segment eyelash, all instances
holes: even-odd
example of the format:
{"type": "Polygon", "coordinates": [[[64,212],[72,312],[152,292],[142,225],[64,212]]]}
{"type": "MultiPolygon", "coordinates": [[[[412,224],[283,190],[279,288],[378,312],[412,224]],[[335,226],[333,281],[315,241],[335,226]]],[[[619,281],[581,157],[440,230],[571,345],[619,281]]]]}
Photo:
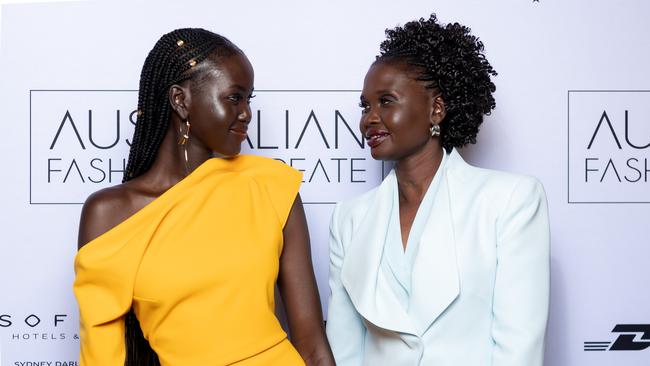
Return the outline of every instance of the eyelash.
{"type": "MultiPolygon", "coordinates": [[[[243,98],[243,96],[239,94],[236,94],[228,96],[228,100],[234,103],[239,103],[243,98]]],[[[250,94],[246,99],[247,103],[250,104],[251,99],[255,98],[257,96],[250,94]]]]}
{"type": "Polygon", "coordinates": [[[362,109],[361,112],[363,114],[367,113],[369,108],[369,104],[365,102],[359,102],[358,106],[362,109]]]}
{"type": "MultiPolygon", "coordinates": [[[[361,113],[364,114],[368,112],[370,105],[369,107],[369,103],[363,101],[358,103],[359,107],[363,109],[362,110],[361,113]]],[[[382,98],[379,99],[380,105],[385,105],[389,104],[393,102],[391,99],[382,97],[382,98]]]]}

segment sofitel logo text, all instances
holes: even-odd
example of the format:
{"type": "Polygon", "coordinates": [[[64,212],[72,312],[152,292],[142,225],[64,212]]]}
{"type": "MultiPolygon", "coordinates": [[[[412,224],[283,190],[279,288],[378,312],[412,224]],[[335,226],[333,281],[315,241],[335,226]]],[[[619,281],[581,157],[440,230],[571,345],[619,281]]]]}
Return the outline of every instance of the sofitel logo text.
{"type": "Polygon", "coordinates": [[[64,340],[69,338],[74,339],[79,339],[77,334],[69,334],[60,330],[67,322],[68,314],[56,314],[45,316],[41,314],[30,314],[18,317],[11,314],[0,314],[0,330],[5,329],[11,329],[11,333],[8,335],[10,340],[15,341],[32,341],[36,340],[43,341],[47,341],[64,340]]]}
{"type": "Polygon", "coordinates": [[[569,184],[568,199],[569,203],[650,203],[650,100],[650,92],[640,91],[570,91],[568,101],[569,114],[568,125],[568,161],[569,169],[568,176],[569,184]]]}

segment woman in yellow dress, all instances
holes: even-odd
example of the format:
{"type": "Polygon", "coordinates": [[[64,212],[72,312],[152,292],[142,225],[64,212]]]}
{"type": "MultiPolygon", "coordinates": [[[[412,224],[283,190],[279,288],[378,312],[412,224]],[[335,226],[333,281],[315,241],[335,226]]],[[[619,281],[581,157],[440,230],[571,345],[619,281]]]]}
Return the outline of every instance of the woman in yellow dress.
{"type": "Polygon", "coordinates": [[[123,184],[96,192],[88,198],[82,210],[79,234],[80,249],[75,261],[76,278],[74,288],[80,309],[81,337],[80,366],[149,365],[178,366],[235,365],[334,365],[333,359],[324,332],[320,304],[311,262],[307,226],[298,190],[302,178],[299,172],[275,160],[253,156],[238,155],[251,118],[250,100],[253,96],[253,68],[243,52],[226,38],[202,29],[179,29],[162,36],[147,57],[141,74],[138,105],[138,116],[123,184]],[[274,313],[274,290],[276,282],[282,296],[292,338],[289,342],[274,313]]]}

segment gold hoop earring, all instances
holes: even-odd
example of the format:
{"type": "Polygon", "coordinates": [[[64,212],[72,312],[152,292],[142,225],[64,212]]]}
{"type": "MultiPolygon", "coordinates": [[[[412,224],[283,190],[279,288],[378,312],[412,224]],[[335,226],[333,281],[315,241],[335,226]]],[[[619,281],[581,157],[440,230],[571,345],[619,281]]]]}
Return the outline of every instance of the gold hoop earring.
{"type": "Polygon", "coordinates": [[[179,145],[185,145],[189,139],[189,135],[191,124],[190,126],[189,119],[185,119],[184,123],[185,125],[185,131],[183,128],[183,123],[179,124],[179,132],[180,136],[178,142],[179,145]]]}
{"type": "Polygon", "coordinates": [[[189,118],[184,120],[185,129],[183,129],[183,123],[179,124],[179,132],[180,136],[178,142],[179,145],[183,146],[184,157],[185,163],[185,170],[187,175],[189,172],[189,165],[187,149],[187,143],[189,140],[190,126],[189,118]]]}
{"type": "Polygon", "coordinates": [[[439,124],[433,124],[430,128],[430,133],[432,137],[435,137],[440,136],[441,132],[441,128],[440,128],[439,124]]]}

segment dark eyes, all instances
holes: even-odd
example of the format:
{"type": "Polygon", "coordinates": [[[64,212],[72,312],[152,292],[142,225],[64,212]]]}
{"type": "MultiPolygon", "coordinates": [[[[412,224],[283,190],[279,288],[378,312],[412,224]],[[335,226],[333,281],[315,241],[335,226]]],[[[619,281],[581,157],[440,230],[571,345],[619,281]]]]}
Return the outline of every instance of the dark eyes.
{"type": "Polygon", "coordinates": [[[230,95],[227,97],[228,101],[229,101],[235,104],[239,103],[240,102],[245,99],[248,104],[250,104],[251,99],[255,97],[255,95],[252,95],[252,94],[245,97],[241,94],[238,93],[230,95]]]}
{"type": "MultiPolygon", "coordinates": [[[[380,96],[379,101],[380,106],[385,106],[395,102],[394,98],[390,97],[381,97],[380,96]]],[[[370,104],[366,101],[360,101],[359,106],[362,110],[362,114],[363,114],[367,113],[370,109],[370,104]]]]}
{"type": "Polygon", "coordinates": [[[362,109],[361,113],[364,114],[368,112],[370,107],[368,103],[364,101],[362,101],[359,103],[359,107],[362,109]]]}

